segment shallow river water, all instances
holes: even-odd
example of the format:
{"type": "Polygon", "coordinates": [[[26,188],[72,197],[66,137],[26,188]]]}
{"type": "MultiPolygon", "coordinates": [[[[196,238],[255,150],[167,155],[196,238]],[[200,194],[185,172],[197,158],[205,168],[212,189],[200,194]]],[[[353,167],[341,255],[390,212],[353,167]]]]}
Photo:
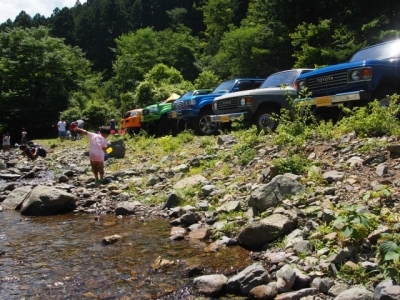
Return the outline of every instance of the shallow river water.
{"type": "Polygon", "coordinates": [[[169,239],[171,227],[168,220],[162,219],[147,220],[143,222],[133,217],[118,218],[110,215],[102,215],[98,221],[93,215],[78,215],[70,214],[42,217],[25,217],[14,211],[2,211],[0,215],[0,299],[195,299],[191,286],[191,279],[184,274],[184,269],[199,265],[205,266],[207,274],[216,273],[223,273],[243,268],[250,264],[248,252],[240,247],[221,248],[218,252],[206,253],[202,250],[206,244],[187,240],[171,242],[169,239]],[[179,266],[164,272],[153,272],[151,266],[158,256],[179,262],[179,266]],[[102,244],[102,237],[118,234],[123,237],[122,241],[107,246],[102,244]]]}

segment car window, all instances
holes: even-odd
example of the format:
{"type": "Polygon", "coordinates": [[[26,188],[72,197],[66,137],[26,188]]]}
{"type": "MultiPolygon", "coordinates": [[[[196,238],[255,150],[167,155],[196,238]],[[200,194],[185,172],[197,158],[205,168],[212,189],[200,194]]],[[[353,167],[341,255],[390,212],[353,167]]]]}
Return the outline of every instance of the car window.
{"type": "Polygon", "coordinates": [[[295,81],[298,76],[298,71],[296,70],[291,70],[291,71],[275,73],[269,76],[265,81],[260,88],[264,88],[281,87],[281,85],[289,86],[293,86],[295,81]]]}
{"type": "Polygon", "coordinates": [[[361,61],[368,60],[380,60],[396,58],[400,58],[400,40],[395,40],[397,41],[390,42],[383,44],[381,44],[367,48],[361,50],[354,54],[350,61],[351,62],[361,61]]]}
{"type": "Polygon", "coordinates": [[[222,94],[230,92],[235,83],[235,81],[234,80],[231,80],[224,82],[219,85],[212,93],[213,94],[222,94]]]}

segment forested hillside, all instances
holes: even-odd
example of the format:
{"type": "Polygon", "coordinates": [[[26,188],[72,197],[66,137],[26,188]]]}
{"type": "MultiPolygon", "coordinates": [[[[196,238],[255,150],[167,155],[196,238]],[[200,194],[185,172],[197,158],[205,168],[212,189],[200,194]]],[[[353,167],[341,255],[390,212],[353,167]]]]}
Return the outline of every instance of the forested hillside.
{"type": "Polygon", "coordinates": [[[4,131],[19,132],[21,126],[30,127],[35,135],[56,133],[51,127],[62,114],[69,121],[84,115],[90,126],[98,126],[111,117],[118,118],[124,110],[143,106],[164,99],[172,92],[181,94],[186,90],[194,88],[213,88],[220,80],[240,76],[265,77],[274,72],[295,67],[312,67],[332,64],[348,60],[354,52],[364,46],[400,37],[400,4],[396,1],[364,1],[254,0],[89,0],[82,5],[78,0],[73,8],[55,8],[51,17],[46,18],[38,14],[32,17],[23,11],[14,19],[0,25],[0,129],[4,131]]]}

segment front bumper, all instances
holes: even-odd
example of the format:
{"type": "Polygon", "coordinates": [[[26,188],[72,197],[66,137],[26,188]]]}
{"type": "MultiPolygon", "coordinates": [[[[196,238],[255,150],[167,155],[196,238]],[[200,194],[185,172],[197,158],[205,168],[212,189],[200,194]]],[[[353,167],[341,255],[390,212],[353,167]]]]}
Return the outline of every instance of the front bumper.
{"type": "Polygon", "coordinates": [[[336,106],[342,103],[353,101],[368,99],[370,98],[370,93],[363,91],[352,92],[342,93],[334,95],[330,95],[318,97],[312,97],[297,99],[294,100],[294,102],[304,106],[309,105],[314,105],[318,107],[325,107],[336,106]]]}
{"type": "Polygon", "coordinates": [[[177,111],[172,111],[168,113],[168,118],[177,119],[188,119],[197,117],[199,113],[199,109],[185,109],[177,111]]]}
{"type": "Polygon", "coordinates": [[[223,123],[228,122],[239,119],[240,118],[243,116],[245,119],[248,118],[249,114],[248,112],[241,112],[237,113],[227,114],[215,115],[211,115],[210,118],[211,122],[219,122],[223,123]]]}

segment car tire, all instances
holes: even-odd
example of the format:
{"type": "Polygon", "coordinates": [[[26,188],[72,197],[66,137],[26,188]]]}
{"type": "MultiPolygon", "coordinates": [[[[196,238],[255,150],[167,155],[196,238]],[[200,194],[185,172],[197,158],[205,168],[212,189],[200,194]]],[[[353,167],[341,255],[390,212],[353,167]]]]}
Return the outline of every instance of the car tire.
{"type": "Polygon", "coordinates": [[[196,134],[201,135],[213,135],[218,133],[218,123],[211,122],[210,117],[210,115],[213,115],[213,111],[209,110],[205,110],[200,112],[198,116],[195,118],[194,125],[194,130],[196,134]]]}
{"type": "Polygon", "coordinates": [[[274,119],[278,114],[278,113],[275,109],[271,108],[262,108],[261,110],[256,113],[254,122],[257,127],[258,130],[261,131],[268,132],[273,131],[277,128],[278,124],[278,120],[274,119]]]}
{"type": "Polygon", "coordinates": [[[158,131],[158,135],[162,136],[170,134],[173,135],[175,135],[177,130],[176,127],[176,121],[168,118],[168,117],[165,113],[159,120],[157,126],[158,131]]]}
{"type": "Polygon", "coordinates": [[[390,96],[396,93],[398,94],[399,92],[397,88],[395,86],[391,85],[386,85],[384,86],[383,86],[378,90],[373,98],[373,100],[378,99],[380,106],[389,106],[390,102],[390,98],[387,97],[388,94],[390,96]]]}

